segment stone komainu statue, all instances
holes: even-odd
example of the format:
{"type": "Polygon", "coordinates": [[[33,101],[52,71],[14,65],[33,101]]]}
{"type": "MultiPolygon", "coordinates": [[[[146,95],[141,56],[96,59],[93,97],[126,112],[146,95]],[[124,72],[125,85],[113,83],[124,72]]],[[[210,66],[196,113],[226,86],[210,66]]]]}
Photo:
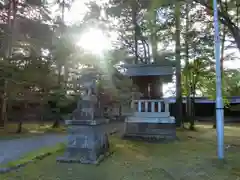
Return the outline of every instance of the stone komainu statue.
{"type": "Polygon", "coordinates": [[[81,99],[78,102],[78,104],[77,109],[74,110],[73,115],[73,120],[93,120],[96,113],[96,109],[98,102],[97,98],[96,87],[95,82],[90,82],[92,83],[86,83],[84,84],[85,90],[84,94],[83,94],[81,99]]]}

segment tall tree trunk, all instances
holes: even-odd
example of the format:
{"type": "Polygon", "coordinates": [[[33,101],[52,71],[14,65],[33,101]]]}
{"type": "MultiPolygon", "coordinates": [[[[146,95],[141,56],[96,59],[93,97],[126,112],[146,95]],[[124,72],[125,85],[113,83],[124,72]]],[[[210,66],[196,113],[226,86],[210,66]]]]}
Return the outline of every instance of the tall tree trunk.
{"type": "Polygon", "coordinates": [[[239,51],[240,51],[240,28],[233,23],[230,19],[225,20],[227,21],[223,21],[223,25],[227,26],[232,35],[233,35],[234,39],[239,51]]]}
{"type": "Polygon", "coordinates": [[[191,95],[189,99],[190,99],[190,104],[189,104],[191,111],[189,113],[189,128],[190,130],[194,130],[195,128],[195,103],[196,87],[196,79],[195,81],[194,77],[192,77],[192,81],[193,81],[191,89],[190,94],[191,95]]]}
{"type": "Polygon", "coordinates": [[[62,7],[61,11],[62,10],[61,14],[62,18],[61,16],[62,22],[64,25],[65,15],[65,0],[63,0],[62,3],[62,7]]]}
{"type": "Polygon", "coordinates": [[[137,64],[138,64],[138,31],[137,16],[137,6],[135,1],[133,0],[132,3],[132,21],[134,28],[134,44],[135,48],[134,46],[135,59],[134,63],[137,64]]]}
{"type": "Polygon", "coordinates": [[[240,2],[237,2],[237,0],[236,1],[236,8],[237,6],[236,13],[236,23],[238,28],[239,26],[239,21],[240,17],[239,16],[239,12],[240,2]]]}
{"type": "Polygon", "coordinates": [[[157,16],[156,11],[154,8],[153,17],[152,17],[153,19],[151,23],[152,24],[151,29],[151,37],[152,53],[153,61],[156,62],[157,60],[157,39],[156,30],[156,26],[157,16]]]}
{"type": "Polygon", "coordinates": [[[23,123],[21,118],[20,117],[18,124],[17,130],[16,133],[21,133],[22,131],[22,125],[23,123]]]}
{"type": "Polygon", "coordinates": [[[225,43],[226,33],[226,29],[224,24],[223,27],[223,34],[221,46],[221,65],[220,63],[221,67],[221,71],[223,76],[223,70],[224,70],[223,66],[224,60],[224,49],[225,43]]]}
{"type": "Polygon", "coordinates": [[[142,43],[144,51],[144,58],[146,61],[147,63],[148,60],[147,47],[146,47],[144,39],[142,37],[142,43]]]}
{"type": "Polygon", "coordinates": [[[1,94],[1,102],[2,100],[1,104],[2,102],[1,107],[1,111],[0,124],[0,128],[5,128],[7,123],[7,93],[8,81],[4,79],[3,82],[3,92],[1,94]]]}
{"type": "MultiPolygon", "coordinates": [[[[54,121],[52,125],[52,128],[57,128],[60,126],[60,122],[59,113],[61,113],[57,110],[55,109],[58,109],[57,104],[56,102],[54,109],[55,107],[54,116],[54,121]]],[[[60,88],[62,88],[62,84],[61,77],[62,66],[59,66],[58,69],[58,78],[57,76],[58,80],[58,88],[62,89],[60,88]]]]}
{"type": "Polygon", "coordinates": [[[61,112],[59,108],[58,109],[57,104],[55,101],[56,105],[55,103],[54,117],[54,121],[52,125],[52,128],[56,128],[60,127],[60,123],[61,117],[60,112],[61,112]]]}
{"type": "Polygon", "coordinates": [[[57,72],[58,70],[57,81],[59,87],[60,89],[61,83],[61,78],[62,66],[60,65],[58,65],[58,69],[57,72]]]}
{"type": "Polygon", "coordinates": [[[175,5],[175,24],[176,30],[175,35],[176,45],[175,49],[176,57],[176,106],[177,110],[176,119],[176,125],[179,127],[181,127],[183,123],[182,112],[182,95],[181,78],[181,57],[180,52],[181,54],[180,34],[180,15],[181,17],[180,8],[180,3],[178,0],[175,5]]]}
{"type": "Polygon", "coordinates": [[[64,87],[66,92],[68,88],[68,83],[69,73],[69,68],[70,70],[69,65],[67,62],[64,66],[64,87]]]}
{"type": "Polygon", "coordinates": [[[53,122],[52,128],[59,128],[60,127],[60,123],[61,117],[59,114],[56,114],[55,117],[54,124],[53,122]]]}
{"type": "Polygon", "coordinates": [[[189,11],[191,6],[189,2],[187,2],[186,5],[186,22],[185,39],[185,81],[186,97],[186,119],[189,123],[190,118],[191,108],[190,109],[191,105],[190,92],[189,78],[190,74],[189,69],[189,46],[188,42],[189,24],[189,11]]]}
{"type": "Polygon", "coordinates": [[[190,123],[189,129],[191,130],[195,130],[195,97],[196,91],[193,87],[192,94],[191,92],[192,97],[190,97],[190,102],[189,107],[190,105],[191,110],[189,114],[190,115],[190,119],[189,123],[190,123]]]}
{"type": "Polygon", "coordinates": [[[16,132],[17,133],[21,133],[22,131],[23,119],[21,118],[25,118],[27,115],[27,110],[28,106],[26,101],[24,101],[24,106],[23,113],[24,111],[24,116],[21,116],[18,121],[18,126],[16,132]]]}

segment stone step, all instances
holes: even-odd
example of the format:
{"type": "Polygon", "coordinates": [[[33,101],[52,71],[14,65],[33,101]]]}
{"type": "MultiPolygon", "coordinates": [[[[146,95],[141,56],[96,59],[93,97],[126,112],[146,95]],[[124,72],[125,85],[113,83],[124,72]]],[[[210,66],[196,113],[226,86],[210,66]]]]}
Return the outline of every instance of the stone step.
{"type": "Polygon", "coordinates": [[[170,113],[168,112],[134,112],[133,116],[140,117],[145,117],[150,118],[148,117],[157,118],[166,117],[170,117],[170,113]]]}
{"type": "Polygon", "coordinates": [[[125,122],[130,123],[142,123],[140,122],[145,123],[175,123],[175,118],[170,116],[168,117],[144,117],[130,116],[126,118],[125,121],[125,122]]]}

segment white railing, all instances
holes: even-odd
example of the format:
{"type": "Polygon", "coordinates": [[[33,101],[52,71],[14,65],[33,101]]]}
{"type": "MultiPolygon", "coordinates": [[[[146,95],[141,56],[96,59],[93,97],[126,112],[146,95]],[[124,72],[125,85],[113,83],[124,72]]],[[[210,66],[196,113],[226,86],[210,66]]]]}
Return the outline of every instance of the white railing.
{"type": "Polygon", "coordinates": [[[158,99],[160,100],[133,100],[132,103],[131,108],[136,111],[139,112],[169,112],[169,103],[168,101],[163,99],[158,99]]]}

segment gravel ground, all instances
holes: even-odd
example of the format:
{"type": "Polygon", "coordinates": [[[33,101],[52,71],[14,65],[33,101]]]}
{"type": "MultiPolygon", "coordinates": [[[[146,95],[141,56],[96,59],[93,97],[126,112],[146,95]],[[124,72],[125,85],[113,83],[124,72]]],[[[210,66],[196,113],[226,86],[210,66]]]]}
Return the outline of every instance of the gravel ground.
{"type": "MultiPolygon", "coordinates": [[[[47,135],[28,137],[29,138],[24,138],[8,140],[0,140],[0,165],[3,164],[16,160],[29,153],[45,147],[50,147],[55,145],[59,143],[65,142],[67,141],[67,137],[66,135],[54,134],[45,134],[47,135]]],[[[124,123],[115,122],[107,125],[106,126],[106,130],[108,133],[112,133],[112,131],[117,131],[117,132],[121,131],[123,124],[124,123]]]]}

